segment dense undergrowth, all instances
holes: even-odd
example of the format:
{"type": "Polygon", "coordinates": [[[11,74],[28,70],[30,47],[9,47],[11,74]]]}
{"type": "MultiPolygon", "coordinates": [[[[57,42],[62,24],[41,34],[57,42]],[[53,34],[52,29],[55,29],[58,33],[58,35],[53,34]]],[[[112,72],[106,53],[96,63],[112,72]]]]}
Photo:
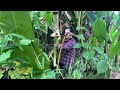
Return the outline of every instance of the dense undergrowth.
{"type": "Polygon", "coordinates": [[[108,79],[113,77],[111,73],[115,73],[119,76],[118,72],[120,67],[119,65],[120,58],[119,54],[120,54],[120,13],[116,14],[112,11],[59,11],[61,12],[53,11],[0,11],[0,78],[3,79],[108,79]],[[62,74],[66,71],[58,68],[54,68],[54,66],[57,62],[59,54],[59,50],[54,47],[54,42],[58,42],[62,43],[62,40],[64,36],[64,31],[66,27],[70,27],[74,36],[73,36],[77,42],[74,46],[76,50],[76,54],[74,66],[72,71],[68,70],[67,76],[62,74]],[[57,33],[57,37],[54,35],[57,33]]]}

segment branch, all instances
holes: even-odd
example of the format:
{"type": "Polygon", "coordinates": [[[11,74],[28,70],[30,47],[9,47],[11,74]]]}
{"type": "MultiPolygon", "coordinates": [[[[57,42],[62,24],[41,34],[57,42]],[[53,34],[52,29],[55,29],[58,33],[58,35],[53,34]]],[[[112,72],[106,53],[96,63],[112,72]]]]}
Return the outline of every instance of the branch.
{"type": "Polygon", "coordinates": [[[67,11],[64,11],[65,14],[70,21],[72,17],[69,15],[67,11]]]}

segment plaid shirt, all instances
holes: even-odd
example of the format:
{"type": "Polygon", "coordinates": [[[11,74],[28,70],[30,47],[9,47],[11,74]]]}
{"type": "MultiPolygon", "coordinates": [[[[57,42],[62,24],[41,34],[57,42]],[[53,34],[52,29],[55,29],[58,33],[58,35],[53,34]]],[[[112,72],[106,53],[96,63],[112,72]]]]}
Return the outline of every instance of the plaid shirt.
{"type": "Polygon", "coordinates": [[[73,47],[76,42],[74,38],[70,38],[69,40],[64,42],[64,44],[62,48],[60,60],[60,63],[64,65],[68,65],[69,66],[73,64],[75,55],[75,49],[73,47]]]}

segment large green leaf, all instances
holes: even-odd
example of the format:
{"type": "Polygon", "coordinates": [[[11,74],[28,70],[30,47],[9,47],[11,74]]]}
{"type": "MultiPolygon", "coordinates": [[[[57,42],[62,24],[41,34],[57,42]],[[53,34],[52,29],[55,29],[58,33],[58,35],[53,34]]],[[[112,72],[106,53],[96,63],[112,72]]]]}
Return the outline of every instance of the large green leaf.
{"type": "Polygon", "coordinates": [[[1,29],[3,30],[5,34],[7,34],[11,32],[17,33],[22,35],[26,37],[27,38],[34,40],[34,38],[33,34],[34,34],[32,30],[32,26],[29,13],[28,11],[1,11],[0,14],[0,22],[4,23],[6,26],[2,25],[0,25],[1,29]]]}
{"type": "Polygon", "coordinates": [[[97,74],[105,73],[108,69],[108,65],[106,61],[101,61],[97,63],[97,74]]]}
{"type": "MultiPolygon", "coordinates": [[[[16,33],[25,37],[28,39],[35,41],[33,40],[35,40],[34,35],[34,33],[32,29],[32,25],[30,17],[30,12],[28,11],[1,11],[0,14],[0,22],[6,24],[4,25],[0,24],[0,27],[5,34],[14,33],[16,33]]],[[[48,69],[49,67],[48,60],[47,60],[45,55],[44,55],[42,50],[40,50],[40,49],[37,45],[36,47],[36,43],[34,42],[32,42],[31,46],[25,45],[27,46],[23,46],[23,50],[25,51],[20,50],[19,47],[15,47],[14,52],[12,58],[23,58],[29,60],[30,60],[31,64],[31,65],[33,68],[34,69],[40,70],[39,69],[37,65],[35,59],[36,61],[36,58],[34,54],[34,52],[35,52],[37,56],[42,55],[38,58],[41,63],[42,63],[42,57],[45,57],[45,66],[46,68],[44,69],[48,69]]],[[[18,43],[19,41],[19,39],[16,39],[15,42],[18,43]]],[[[14,36],[18,36],[19,35],[11,34],[14,36]]],[[[19,38],[21,37],[20,35],[19,38]]],[[[27,44],[29,43],[28,41],[27,44]]]]}
{"type": "Polygon", "coordinates": [[[112,42],[113,43],[117,41],[118,40],[118,36],[119,34],[115,27],[114,28],[113,26],[109,32],[109,36],[112,42]]]}
{"type": "Polygon", "coordinates": [[[116,28],[118,28],[120,25],[120,17],[118,17],[116,24],[116,28]]]}
{"type": "Polygon", "coordinates": [[[116,55],[120,53],[120,42],[118,42],[118,43],[111,47],[110,49],[109,56],[111,59],[116,55]]]}
{"type": "Polygon", "coordinates": [[[103,55],[104,53],[104,51],[99,47],[95,47],[95,49],[98,53],[103,55]]]}
{"type": "Polygon", "coordinates": [[[45,52],[42,51],[42,49],[39,48],[37,45],[33,44],[33,48],[34,48],[34,50],[39,57],[39,61],[42,63],[42,59],[44,57],[44,59],[45,61],[44,61],[44,65],[45,67],[44,68],[46,70],[49,69],[49,58],[48,58],[48,55],[45,52]],[[39,55],[40,55],[40,56],[39,55]]]}
{"type": "Polygon", "coordinates": [[[27,38],[19,34],[15,33],[10,33],[9,35],[22,39],[26,39],[27,38]]]}
{"type": "Polygon", "coordinates": [[[93,58],[95,54],[95,51],[89,51],[91,52],[86,51],[88,52],[83,52],[83,57],[87,60],[89,60],[93,58]]]}
{"type": "Polygon", "coordinates": [[[88,49],[89,47],[89,43],[87,42],[83,42],[82,45],[82,47],[88,49]]]}
{"type": "Polygon", "coordinates": [[[104,40],[106,40],[106,34],[107,36],[106,31],[106,27],[104,22],[102,21],[104,20],[102,20],[98,18],[98,20],[97,18],[93,25],[93,29],[95,37],[97,38],[100,43],[103,43],[104,40]]]}

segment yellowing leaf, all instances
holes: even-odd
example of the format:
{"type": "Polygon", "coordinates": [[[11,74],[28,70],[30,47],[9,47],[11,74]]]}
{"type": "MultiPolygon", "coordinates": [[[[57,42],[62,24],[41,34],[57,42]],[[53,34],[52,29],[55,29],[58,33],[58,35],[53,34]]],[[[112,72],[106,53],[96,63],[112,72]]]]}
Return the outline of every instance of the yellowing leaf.
{"type": "Polygon", "coordinates": [[[15,63],[16,66],[20,66],[20,63],[15,61],[12,63],[15,63]]]}
{"type": "Polygon", "coordinates": [[[12,70],[14,71],[9,71],[8,74],[10,75],[11,79],[18,79],[19,75],[20,75],[17,70],[12,70]]]}
{"type": "Polygon", "coordinates": [[[31,72],[31,68],[29,67],[27,68],[20,68],[22,69],[18,68],[17,69],[17,70],[20,74],[27,75],[31,72]]]}

